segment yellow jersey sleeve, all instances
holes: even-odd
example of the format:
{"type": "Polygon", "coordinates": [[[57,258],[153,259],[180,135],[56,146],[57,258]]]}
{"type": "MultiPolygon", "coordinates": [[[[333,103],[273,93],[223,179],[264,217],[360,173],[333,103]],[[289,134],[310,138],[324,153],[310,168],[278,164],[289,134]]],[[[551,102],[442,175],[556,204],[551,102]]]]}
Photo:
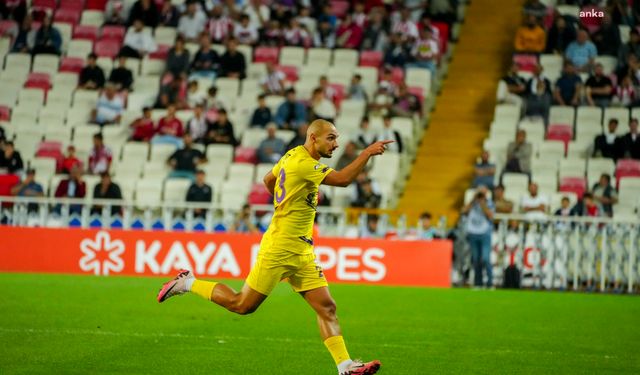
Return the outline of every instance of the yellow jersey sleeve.
{"type": "Polygon", "coordinates": [[[315,160],[311,158],[306,158],[300,162],[299,167],[299,172],[306,180],[318,185],[322,182],[327,175],[333,171],[333,169],[326,165],[315,160]]]}

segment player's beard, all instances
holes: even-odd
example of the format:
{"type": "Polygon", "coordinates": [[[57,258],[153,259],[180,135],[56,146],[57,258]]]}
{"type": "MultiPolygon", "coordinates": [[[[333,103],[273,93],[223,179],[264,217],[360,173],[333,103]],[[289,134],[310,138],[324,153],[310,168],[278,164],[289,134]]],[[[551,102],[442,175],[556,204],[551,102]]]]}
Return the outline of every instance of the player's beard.
{"type": "Polygon", "coordinates": [[[331,158],[334,150],[324,151],[320,151],[319,149],[318,153],[319,153],[321,157],[326,158],[331,158]]]}

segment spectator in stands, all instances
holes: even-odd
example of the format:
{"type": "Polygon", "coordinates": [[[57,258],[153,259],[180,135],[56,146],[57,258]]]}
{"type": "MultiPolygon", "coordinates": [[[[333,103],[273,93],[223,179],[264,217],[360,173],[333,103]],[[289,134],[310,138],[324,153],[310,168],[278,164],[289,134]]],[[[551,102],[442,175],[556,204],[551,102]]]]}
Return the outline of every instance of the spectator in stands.
{"type": "Polygon", "coordinates": [[[419,32],[426,29],[431,31],[431,38],[439,44],[440,38],[440,33],[439,29],[432,24],[431,16],[427,13],[420,15],[420,20],[417,25],[418,31],[419,32]]]}
{"type": "Polygon", "coordinates": [[[367,101],[367,94],[365,89],[362,83],[362,76],[359,74],[355,74],[352,78],[349,86],[347,90],[347,95],[346,95],[348,99],[356,100],[360,100],[367,101]]]}
{"type": "Polygon", "coordinates": [[[193,80],[188,82],[187,89],[187,104],[189,108],[195,108],[196,105],[206,103],[206,97],[204,93],[200,92],[199,88],[199,84],[197,80],[193,80]]]}
{"type": "Polygon", "coordinates": [[[336,34],[336,46],[340,48],[344,48],[355,49],[359,48],[363,38],[363,29],[357,24],[353,20],[352,16],[347,13],[337,29],[336,34]]]}
{"type": "Polygon", "coordinates": [[[296,99],[296,93],[294,89],[290,88],[285,91],[286,102],[281,103],[276,112],[275,121],[280,129],[295,129],[305,122],[306,122],[307,112],[304,104],[296,99]]]}
{"type": "Polygon", "coordinates": [[[308,127],[308,125],[307,124],[303,124],[298,127],[296,134],[291,140],[287,146],[285,152],[291,150],[291,149],[304,144],[306,140],[306,135],[308,127]]]}
{"type": "Polygon", "coordinates": [[[35,44],[35,38],[36,32],[32,26],[32,19],[31,15],[27,14],[20,25],[20,27],[15,29],[8,32],[11,38],[13,38],[13,44],[11,50],[12,53],[31,53],[32,50],[35,44]]]}
{"type": "Polygon", "coordinates": [[[261,163],[275,163],[284,155],[285,151],[285,145],[284,141],[276,136],[276,130],[277,128],[275,124],[272,123],[266,126],[267,134],[267,139],[262,140],[257,150],[258,158],[261,163]]]}
{"type": "Polygon", "coordinates": [[[542,67],[538,65],[534,74],[527,86],[528,92],[526,98],[525,115],[532,117],[542,117],[545,125],[548,125],[550,109],[553,97],[549,80],[542,76],[542,67]]]}
{"type": "Polygon", "coordinates": [[[593,66],[595,57],[599,54],[595,46],[589,39],[589,35],[587,30],[581,29],[578,30],[576,39],[574,42],[570,43],[565,52],[565,58],[569,61],[581,72],[589,72],[593,66]]]}
{"type": "Polygon", "coordinates": [[[104,18],[105,20],[104,25],[109,25],[124,26],[126,23],[126,13],[130,12],[126,7],[123,1],[119,0],[109,0],[105,7],[105,11],[104,18]]]}
{"type": "Polygon", "coordinates": [[[199,103],[194,106],[193,117],[187,122],[186,127],[186,133],[190,133],[192,140],[198,143],[204,143],[208,127],[208,123],[204,112],[205,108],[203,103],[199,103]]]}
{"type": "Polygon", "coordinates": [[[270,19],[270,10],[268,6],[264,4],[263,0],[250,0],[247,2],[245,2],[242,12],[248,16],[251,25],[257,30],[259,30],[266,26],[270,19]]]}
{"type": "MultiPolygon", "coordinates": [[[[78,167],[74,167],[70,172],[69,178],[60,181],[59,185],[58,185],[54,194],[56,198],[84,198],[86,194],[86,184],[82,178],[82,170],[78,167]]],[[[82,210],[82,205],[69,205],[69,213],[80,213],[82,210]]],[[[61,206],[59,205],[54,209],[58,213],[60,212],[61,206]]]]}
{"type": "MultiPolygon", "coordinates": [[[[37,172],[33,169],[28,169],[26,173],[25,178],[18,184],[12,187],[10,191],[11,195],[19,197],[26,197],[30,198],[37,197],[44,197],[44,190],[42,185],[35,180],[35,174],[37,172]]],[[[31,202],[28,206],[28,212],[38,212],[38,205],[31,202]]]]}
{"type": "Polygon", "coordinates": [[[423,212],[420,216],[418,227],[418,239],[430,241],[441,237],[438,232],[437,228],[433,227],[431,222],[432,218],[431,213],[427,212],[423,212]]]}
{"type": "Polygon", "coordinates": [[[216,72],[219,67],[220,58],[215,50],[211,49],[211,42],[208,35],[203,34],[200,38],[200,48],[195,55],[195,56],[191,65],[191,76],[188,78],[207,78],[213,81],[216,77],[216,72]]]}
{"type": "Polygon", "coordinates": [[[623,63],[628,61],[630,54],[640,59],[640,32],[635,28],[631,28],[628,42],[620,46],[618,54],[618,64],[621,66],[623,63]]]}
{"type": "Polygon", "coordinates": [[[167,178],[188,178],[193,180],[195,178],[196,166],[205,163],[206,159],[204,155],[200,150],[192,148],[193,141],[189,133],[185,133],[182,140],[183,142],[183,147],[175,151],[169,158],[167,162],[169,166],[173,169],[167,178]]]}
{"type": "Polygon", "coordinates": [[[492,268],[490,257],[493,229],[493,219],[495,212],[495,208],[491,199],[487,195],[486,189],[479,188],[473,200],[462,208],[463,215],[467,215],[466,225],[467,239],[471,252],[474,269],[474,287],[481,287],[483,284],[483,267],[485,268],[487,276],[487,287],[493,287],[492,268]]]}
{"type": "Polygon", "coordinates": [[[326,20],[320,21],[320,22],[316,31],[314,34],[313,39],[314,47],[319,48],[328,48],[333,49],[336,45],[336,34],[334,29],[330,22],[326,20]]]}
{"type": "Polygon", "coordinates": [[[415,22],[411,19],[411,12],[409,8],[403,7],[400,11],[400,19],[395,22],[392,26],[392,32],[401,36],[402,43],[409,45],[418,39],[419,35],[417,26],[415,22]]]}
{"type": "Polygon", "coordinates": [[[277,47],[281,46],[284,42],[284,33],[278,21],[272,19],[267,23],[265,28],[261,30],[260,45],[265,46],[273,47],[277,47]]]}
{"type": "Polygon", "coordinates": [[[554,23],[547,35],[547,40],[545,52],[549,54],[563,54],[569,45],[576,37],[576,33],[572,24],[568,22],[563,16],[557,14],[554,20],[554,23]]]}
{"type": "Polygon", "coordinates": [[[250,127],[258,127],[262,128],[266,127],[268,123],[272,122],[272,116],[270,108],[266,104],[266,94],[260,94],[257,98],[258,103],[258,107],[254,111],[251,118],[250,123],[250,127]]]}
{"type": "Polygon", "coordinates": [[[207,134],[205,141],[206,144],[216,143],[217,144],[229,144],[235,147],[238,143],[234,134],[233,125],[228,119],[226,110],[222,109],[218,113],[218,118],[214,123],[210,123],[208,127],[207,134]]]}
{"type": "Polygon", "coordinates": [[[383,116],[389,113],[389,111],[393,104],[395,94],[390,94],[384,86],[379,86],[372,100],[368,104],[368,114],[371,116],[383,116]]]}
{"type": "Polygon", "coordinates": [[[624,78],[624,77],[628,76],[631,78],[633,85],[638,85],[640,82],[638,79],[638,74],[640,71],[640,65],[638,61],[638,57],[632,53],[628,55],[626,62],[618,60],[618,64],[622,64],[616,69],[615,73],[617,78],[617,82],[620,84],[624,78]]]}
{"type": "Polygon", "coordinates": [[[276,69],[275,65],[271,62],[266,62],[266,75],[261,78],[260,84],[265,94],[280,95],[284,94],[285,86],[285,79],[286,77],[284,73],[276,69]]]}
{"type": "Polygon", "coordinates": [[[509,143],[507,150],[507,160],[505,168],[505,172],[521,173],[530,174],[530,170],[532,151],[532,144],[526,141],[526,130],[521,129],[517,131],[515,141],[509,143]]]}
{"type": "Polygon", "coordinates": [[[405,44],[403,43],[401,34],[397,33],[393,33],[385,51],[384,58],[384,64],[395,67],[404,67],[410,58],[410,54],[405,44]]]}
{"type": "Polygon", "coordinates": [[[616,130],[618,126],[618,120],[614,118],[610,118],[608,124],[607,131],[595,137],[594,142],[593,157],[599,157],[616,159],[619,155],[618,146],[616,139],[616,130]]]}
{"type": "Polygon", "coordinates": [[[6,140],[6,134],[4,129],[0,123],[0,149],[1,151],[4,147],[4,143],[6,140]]]}
{"type": "MultiPolygon", "coordinates": [[[[185,47],[185,39],[179,35],[175,40],[175,44],[168,52],[166,63],[166,73],[170,74],[172,78],[180,76],[186,78],[189,70],[190,62],[190,52],[185,47]]],[[[191,3],[190,7],[194,7],[195,5],[191,3]]]]}
{"type": "Polygon", "coordinates": [[[239,22],[234,25],[233,34],[240,44],[251,45],[257,44],[259,36],[258,29],[253,25],[250,22],[249,16],[246,14],[241,14],[240,17],[239,22]]]}
{"type": "Polygon", "coordinates": [[[258,233],[259,231],[255,224],[255,221],[251,214],[250,205],[248,204],[244,204],[241,211],[238,214],[231,228],[231,232],[242,233],[258,233]]]}
{"type": "Polygon", "coordinates": [[[34,47],[33,47],[32,51],[34,55],[41,54],[52,54],[59,55],[61,54],[62,38],[61,34],[57,28],[53,26],[51,15],[48,10],[45,14],[40,27],[37,31],[35,35],[34,47]]]}
{"type": "Polygon", "coordinates": [[[92,174],[100,174],[104,172],[108,172],[112,161],[112,152],[104,143],[103,137],[101,133],[96,133],[93,137],[93,147],[91,150],[89,157],[89,172],[92,174]]]}
{"type": "Polygon", "coordinates": [[[82,69],[79,75],[79,80],[78,87],[82,89],[89,90],[93,90],[102,89],[105,83],[105,76],[103,71],[101,67],[97,65],[97,55],[94,53],[90,53],[87,57],[87,64],[82,69]]]}
{"type": "MultiPolygon", "coordinates": [[[[202,203],[211,203],[213,196],[213,191],[212,187],[205,182],[205,172],[201,169],[197,169],[195,175],[195,180],[189,188],[187,192],[186,199],[187,202],[202,203]]],[[[202,208],[194,208],[193,211],[194,216],[201,218],[205,217],[207,210],[202,208]]]]}
{"type": "Polygon", "coordinates": [[[213,7],[210,13],[208,25],[207,24],[208,33],[214,43],[223,43],[227,38],[229,36],[232,29],[233,25],[231,18],[224,14],[222,5],[218,4],[213,7]]]}
{"type": "Polygon", "coordinates": [[[117,91],[127,90],[125,91],[130,91],[134,80],[132,71],[126,66],[126,56],[118,55],[118,66],[112,69],[109,78],[109,82],[115,83],[117,91]]]}
{"type": "MultiPolygon", "coordinates": [[[[93,198],[101,200],[122,200],[123,198],[119,185],[113,182],[109,173],[105,171],[100,174],[101,179],[100,183],[96,184],[93,191],[93,198]]],[[[97,214],[102,215],[103,205],[94,205],[91,209],[91,215],[97,214]]],[[[121,212],[121,207],[114,204],[111,208],[111,215],[119,215],[121,212]]]]}
{"type": "Polygon", "coordinates": [[[326,75],[321,75],[319,79],[318,87],[322,90],[324,97],[333,103],[337,100],[337,94],[336,89],[332,86],[330,84],[328,79],[326,75]]]}
{"type": "Polygon", "coordinates": [[[618,25],[612,23],[611,15],[605,11],[600,27],[592,36],[593,40],[599,55],[604,55],[617,57],[621,44],[620,35],[618,25]]]}
{"type": "Polygon", "coordinates": [[[197,1],[193,0],[188,0],[186,3],[186,11],[179,19],[177,30],[178,34],[183,38],[183,42],[196,42],[201,33],[204,31],[207,22],[207,18],[204,12],[198,10],[197,1]]]}
{"type": "Polygon", "coordinates": [[[362,238],[381,239],[385,237],[386,233],[384,229],[383,225],[380,224],[378,215],[367,215],[365,222],[361,224],[360,237],[362,238]]]}
{"type": "MultiPolygon", "coordinates": [[[[150,31],[144,29],[145,25],[141,19],[136,19],[133,23],[133,27],[129,27],[124,39],[123,46],[119,54],[128,57],[141,59],[148,54],[157,51],[157,45],[150,31]]],[[[151,0],[144,0],[149,1],[151,0]]]]}
{"type": "Polygon", "coordinates": [[[356,182],[357,196],[355,200],[350,203],[352,207],[366,208],[370,208],[374,209],[380,207],[382,197],[379,193],[375,192],[373,188],[372,181],[368,178],[367,178],[360,182],[356,182]]]}
{"type": "Polygon", "coordinates": [[[171,82],[161,87],[155,106],[155,108],[164,109],[173,106],[180,109],[184,109],[188,107],[187,103],[184,96],[181,92],[183,82],[184,82],[182,77],[179,76],[174,78],[171,82]]]}
{"type": "Polygon", "coordinates": [[[350,141],[345,145],[345,149],[343,153],[338,160],[336,166],[336,170],[341,170],[355,160],[358,156],[356,143],[350,141]]]}
{"type": "Polygon", "coordinates": [[[317,25],[317,20],[311,16],[311,9],[308,7],[302,7],[299,11],[297,17],[293,18],[300,26],[300,27],[303,32],[302,38],[303,40],[303,46],[307,47],[307,48],[312,46],[312,40],[310,30],[315,30],[317,25]]]}
{"type": "Polygon", "coordinates": [[[351,15],[354,23],[364,29],[365,25],[366,25],[368,20],[368,16],[365,8],[365,4],[362,2],[356,2],[353,7],[353,11],[351,15]]]}
{"type": "Polygon", "coordinates": [[[388,36],[382,13],[377,7],[369,13],[369,21],[366,25],[363,36],[363,39],[361,43],[361,50],[372,50],[374,51],[383,52],[388,38],[388,36]]]}
{"type": "Polygon", "coordinates": [[[610,78],[605,75],[602,64],[598,63],[595,66],[594,74],[588,78],[585,84],[586,90],[585,90],[587,102],[591,106],[608,107],[611,101],[613,94],[613,86],[610,78]]]}
{"type": "Polygon", "coordinates": [[[527,15],[523,24],[523,25],[518,28],[515,39],[515,51],[519,53],[541,53],[545,51],[546,38],[545,31],[538,23],[535,15],[527,15]]]}
{"type": "Polygon", "coordinates": [[[225,108],[225,104],[217,96],[218,90],[216,86],[211,86],[207,92],[206,105],[208,111],[217,112],[225,108]]]}
{"type": "Polygon", "coordinates": [[[576,72],[576,68],[571,62],[567,61],[564,65],[564,70],[561,76],[556,82],[556,86],[554,92],[554,104],[559,105],[569,105],[576,106],[580,105],[580,101],[582,86],[582,81],[580,77],[576,72]]]}
{"type": "Polygon", "coordinates": [[[378,84],[380,88],[385,90],[387,94],[391,96],[395,96],[397,92],[397,88],[396,81],[393,76],[393,72],[391,68],[387,66],[383,70],[378,84]]]}
{"type": "Polygon", "coordinates": [[[356,135],[355,142],[359,149],[363,149],[374,143],[379,139],[378,134],[371,130],[370,127],[369,118],[365,116],[361,119],[360,130],[356,135]]]}
{"type": "Polygon", "coordinates": [[[393,105],[391,109],[391,113],[396,116],[403,117],[407,117],[411,118],[415,115],[421,113],[421,102],[417,96],[409,92],[407,85],[403,82],[401,82],[398,87],[398,93],[394,100],[393,105]]]}
{"type": "Polygon", "coordinates": [[[573,214],[577,216],[588,217],[598,217],[606,215],[606,214],[599,202],[596,201],[593,196],[590,192],[585,192],[581,200],[574,206],[572,210],[573,214]]]}
{"type": "Polygon", "coordinates": [[[167,108],[167,112],[166,116],[160,119],[157,126],[154,137],[150,140],[152,144],[170,144],[174,145],[178,148],[183,146],[182,140],[184,133],[183,123],[176,116],[176,106],[170,104],[167,108]]]}
{"type": "Polygon", "coordinates": [[[542,22],[543,18],[547,15],[547,7],[538,0],[528,0],[525,4],[523,8],[523,12],[525,16],[533,16],[538,23],[542,22]]]}
{"type": "Polygon", "coordinates": [[[633,117],[629,123],[629,132],[626,134],[618,138],[617,142],[618,144],[617,148],[619,152],[619,158],[631,158],[636,160],[640,160],[640,134],[638,130],[638,120],[633,117]]]}
{"type": "Polygon", "coordinates": [[[529,219],[535,220],[536,219],[544,219],[549,205],[549,200],[547,196],[538,192],[538,185],[533,182],[529,184],[528,195],[524,195],[521,199],[520,206],[521,210],[525,215],[529,219]]]}
{"type": "Polygon", "coordinates": [[[607,216],[612,217],[613,215],[613,205],[618,203],[618,197],[616,189],[611,185],[611,176],[605,173],[601,175],[598,183],[594,184],[591,190],[591,194],[592,194],[595,201],[602,205],[603,211],[607,216]]]}
{"type": "Polygon", "coordinates": [[[412,52],[412,62],[408,64],[408,67],[416,67],[430,70],[432,78],[436,77],[439,49],[438,42],[433,37],[432,30],[429,28],[425,28],[420,31],[419,37],[413,47],[412,52]]]}
{"type": "Polygon", "coordinates": [[[77,151],[73,145],[69,145],[67,148],[67,153],[64,157],[61,164],[62,173],[69,174],[71,170],[75,167],[82,168],[82,164],[81,160],[77,158],[75,152],[77,151]]]}
{"type": "Polygon", "coordinates": [[[506,199],[504,193],[504,189],[505,189],[503,185],[499,185],[495,187],[493,194],[493,200],[495,207],[496,213],[505,214],[510,214],[513,212],[514,204],[511,200],[506,199]]]}
{"type": "Polygon", "coordinates": [[[171,0],[164,0],[161,8],[159,12],[159,19],[158,26],[177,28],[179,22],[180,14],[176,8],[172,4],[171,0]]]}
{"type": "Polygon", "coordinates": [[[636,88],[633,83],[631,76],[627,75],[621,81],[621,82],[615,90],[615,94],[613,97],[613,103],[617,105],[628,107],[634,106],[637,102],[636,95],[636,88]]]}
{"type": "Polygon", "coordinates": [[[92,110],[91,117],[91,121],[98,124],[103,125],[118,123],[120,122],[121,116],[124,111],[124,102],[123,97],[117,94],[116,87],[113,83],[108,82],[105,87],[97,102],[96,109],[92,110]]]}
{"type": "Polygon", "coordinates": [[[246,75],[246,67],[245,56],[237,50],[237,40],[234,38],[230,38],[227,43],[227,49],[220,59],[220,76],[226,77],[244,79],[246,75]]]}
{"type": "Polygon", "coordinates": [[[380,139],[387,140],[393,140],[394,142],[387,145],[387,151],[401,153],[404,151],[403,143],[403,139],[400,133],[392,128],[392,118],[389,114],[383,117],[383,128],[380,134],[380,139]]]}
{"type": "Polygon", "coordinates": [[[502,79],[499,84],[497,96],[498,102],[505,103],[515,104],[522,107],[523,102],[523,98],[527,93],[527,81],[518,74],[519,66],[515,63],[513,63],[510,68],[509,72],[502,79]]]}
{"type": "Polygon", "coordinates": [[[133,129],[131,140],[141,142],[149,142],[155,134],[155,127],[152,118],[152,112],[150,107],[144,107],[142,117],[138,118],[131,123],[129,127],[133,129]]]}
{"type": "Polygon", "coordinates": [[[326,98],[322,89],[318,87],[319,88],[314,89],[312,95],[309,105],[311,114],[311,120],[319,119],[323,119],[328,121],[333,122],[337,112],[333,102],[332,102],[326,98]]]}
{"type": "Polygon", "coordinates": [[[482,154],[479,162],[476,163],[475,168],[475,176],[473,182],[472,187],[476,188],[480,186],[484,186],[493,191],[494,184],[495,172],[496,171],[495,164],[490,162],[489,157],[490,157],[489,152],[485,150],[482,154]]]}
{"type": "Polygon", "coordinates": [[[565,217],[573,216],[573,211],[570,205],[570,200],[567,196],[563,196],[561,200],[561,207],[557,209],[554,213],[554,216],[558,216],[565,217]]]}
{"type": "Polygon", "coordinates": [[[137,20],[141,21],[143,26],[154,28],[158,25],[159,17],[159,13],[155,1],[151,0],[137,0],[133,5],[129,13],[128,26],[136,25],[135,24],[137,20]]]}

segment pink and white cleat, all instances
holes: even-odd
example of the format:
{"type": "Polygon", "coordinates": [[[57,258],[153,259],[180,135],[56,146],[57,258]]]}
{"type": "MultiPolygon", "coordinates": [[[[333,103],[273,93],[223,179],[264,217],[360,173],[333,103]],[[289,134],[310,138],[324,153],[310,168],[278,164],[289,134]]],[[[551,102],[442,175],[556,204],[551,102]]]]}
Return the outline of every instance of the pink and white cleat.
{"type": "Polygon", "coordinates": [[[187,292],[186,283],[189,280],[195,278],[192,272],[188,270],[180,270],[178,274],[175,278],[168,282],[164,283],[162,287],[157,296],[158,303],[161,303],[170,298],[174,296],[183,294],[187,292]]]}
{"type": "Polygon", "coordinates": [[[364,363],[358,360],[354,360],[347,370],[339,375],[371,375],[377,373],[381,366],[380,361],[376,360],[370,362],[364,363]]]}

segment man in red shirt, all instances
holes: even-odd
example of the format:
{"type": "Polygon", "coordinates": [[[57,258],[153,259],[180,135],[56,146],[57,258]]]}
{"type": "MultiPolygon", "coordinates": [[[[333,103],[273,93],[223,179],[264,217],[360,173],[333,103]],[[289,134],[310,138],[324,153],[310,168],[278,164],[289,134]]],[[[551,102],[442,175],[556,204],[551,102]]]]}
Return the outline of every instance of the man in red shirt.
{"type": "Polygon", "coordinates": [[[154,137],[155,131],[155,127],[153,121],[151,117],[151,107],[143,107],[143,116],[135,120],[130,126],[134,130],[131,138],[133,141],[148,142],[154,137]]]}
{"type": "Polygon", "coordinates": [[[184,134],[184,127],[181,121],[175,116],[176,112],[176,107],[170,104],[167,108],[167,114],[165,117],[161,118],[156,129],[156,133],[151,142],[153,144],[172,144],[179,148],[181,148],[183,144],[182,137],[184,134]]]}

